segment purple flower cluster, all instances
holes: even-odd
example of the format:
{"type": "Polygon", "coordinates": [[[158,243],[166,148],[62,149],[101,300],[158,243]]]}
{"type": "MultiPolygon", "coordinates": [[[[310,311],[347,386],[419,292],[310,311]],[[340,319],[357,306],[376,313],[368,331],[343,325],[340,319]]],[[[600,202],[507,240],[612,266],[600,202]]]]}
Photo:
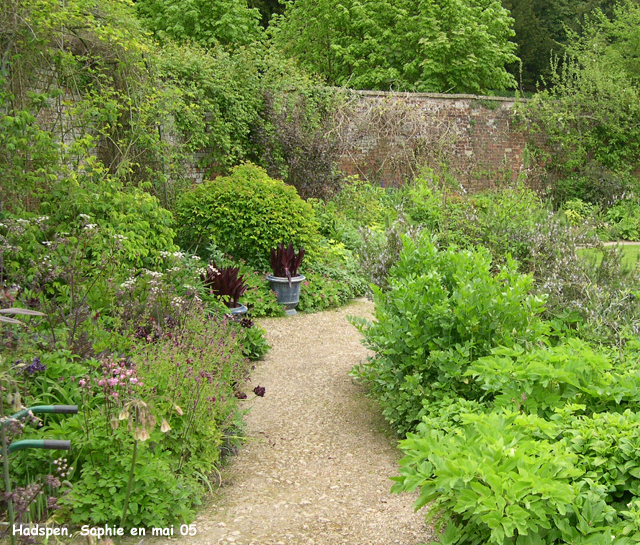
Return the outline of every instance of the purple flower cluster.
{"type": "Polygon", "coordinates": [[[31,364],[24,368],[23,372],[29,375],[33,375],[44,372],[46,370],[46,366],[41,363],[40,357],[35,356],[33,359],[31,364]]]}

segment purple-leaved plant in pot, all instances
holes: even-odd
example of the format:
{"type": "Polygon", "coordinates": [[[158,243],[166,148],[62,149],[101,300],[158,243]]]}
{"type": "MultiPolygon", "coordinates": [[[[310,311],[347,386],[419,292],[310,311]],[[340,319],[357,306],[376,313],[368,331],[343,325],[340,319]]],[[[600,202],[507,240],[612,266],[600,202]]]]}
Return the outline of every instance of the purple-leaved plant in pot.
{"type": "Polygon", "coordinates": [[[247,313],[247,307],[239,302],[239,298],[245,293],[247,286],[242,275],[239,276],[239,267],[224,267],[216,268],[213,263],[209,263],[208,267],[200,276],[205,288],[213,295],[219,299],[228,307],[231,314],[235,316],[242,315],[247,313]]]}
{"type": "Polygon", "coordinates": [[[296,315],[295,308],[299,302],[300,286],[306,278],[298,273],[305,251],[302,247],[296,252],[292,243],[287,246],[282,242],[275,248],[271,249],[270,254],[270,264],[273,274],[265,277],[270,282],[271,288],[276,294],[278,303],[284,306],[286,315],[296,315]]]}

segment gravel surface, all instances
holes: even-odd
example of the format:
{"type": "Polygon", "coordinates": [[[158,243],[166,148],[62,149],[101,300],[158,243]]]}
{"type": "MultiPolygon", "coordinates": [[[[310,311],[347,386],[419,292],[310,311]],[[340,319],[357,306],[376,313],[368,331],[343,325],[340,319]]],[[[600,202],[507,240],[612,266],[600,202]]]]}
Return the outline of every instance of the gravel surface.
{"type": "Polygon", "coordinates": [[[400,456],[395,439],[386,426],[375,403],[366,397],[363,387],[355,383],[348,374],[353,365],[366,359],[367,351],[360,343],[360,333],[345,320],[348,315],[369,317],[374,306],[369,301],[359,300],[339,310],[259,321],[267,330],[272,349],[264,360],[258,363],[247,391],[258,385],[266,387],[266,396],[243,402],[252,408],[245,417],[248,440],[223,473],[223,484],[213,505],[202,511],[196,521],[197,533],[195,537],[154,540],[144,539],[144,543],[268,545],[417,545],[433,538],[432,530],[424,523],[424,513],[414,513],[412,506],[415,496],[390,494],[390,477],[396,475],[400,456]]]}

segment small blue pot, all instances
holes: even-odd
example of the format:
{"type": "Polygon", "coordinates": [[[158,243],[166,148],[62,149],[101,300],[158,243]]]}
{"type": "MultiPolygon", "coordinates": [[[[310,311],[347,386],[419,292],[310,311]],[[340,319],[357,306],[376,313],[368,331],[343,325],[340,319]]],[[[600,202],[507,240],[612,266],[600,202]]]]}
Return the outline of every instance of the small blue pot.
{"type": "Polygon", "coordinates": [[[305,277],[301,275],[291,278],[291,285],[289,285],[289,280],[285,277],[276,277],[272,275],[266,275],[266,279],[269,281],[271,288],[276,294],[278,303],[284,306],[285,310],[285,315],[293,315],[297,314],[295,307],[299,304],[299,299],[301,283],[305,280],[305,277]]]}
{"type": "Polygon", "coordinates": [[[239,303],[239,306],[231,308],[228,309],[228,313],[226,313],[231,315],[231,319],[235,321],[239,321],[242,317],[244,315],[248,312],[248,308],[244,305],[239,303]]]}

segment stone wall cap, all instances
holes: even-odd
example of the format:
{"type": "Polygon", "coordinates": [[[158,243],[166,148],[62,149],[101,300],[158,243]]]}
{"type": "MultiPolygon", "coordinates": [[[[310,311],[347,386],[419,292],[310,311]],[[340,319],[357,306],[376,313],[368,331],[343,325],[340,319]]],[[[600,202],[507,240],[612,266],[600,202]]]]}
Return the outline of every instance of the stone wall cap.
{"type": "Polygon", "coordinates": [[[381,91],[361,90],[357,90],[345,88],[335,88],[338,90],[364,96],[377,96],[381,97],[394,96],[406,98],[430,98],[454,100],[466,99],[471,100],[483,100],[503,102],[525,102],[531,100],[523,97],[507,97],[483,95],[467,94],[428,93],[420,92],[381,91]]]}

